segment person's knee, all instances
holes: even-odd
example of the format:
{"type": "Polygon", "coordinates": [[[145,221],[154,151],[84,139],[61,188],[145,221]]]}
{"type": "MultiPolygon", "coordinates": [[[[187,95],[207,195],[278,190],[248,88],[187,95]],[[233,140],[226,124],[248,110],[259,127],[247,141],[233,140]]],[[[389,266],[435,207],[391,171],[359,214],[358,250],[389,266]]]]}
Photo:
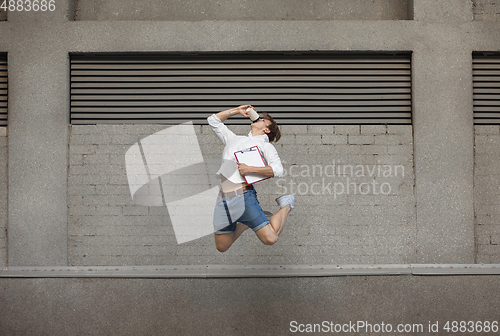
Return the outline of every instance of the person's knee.
{"type": "Polygon", "coordinates": [[[216,243],[216,248],[218,251],[222,253],[227,251],[228,250],[230,246],[226,244],[220,243],[216,243]]]}
{"type": "Polygon", "coordinates": [[[278,241],[278,237],[273,235],[267,235],[263,237],[262,237],[261,241],[266,245],[273,245],[278,241]]]}

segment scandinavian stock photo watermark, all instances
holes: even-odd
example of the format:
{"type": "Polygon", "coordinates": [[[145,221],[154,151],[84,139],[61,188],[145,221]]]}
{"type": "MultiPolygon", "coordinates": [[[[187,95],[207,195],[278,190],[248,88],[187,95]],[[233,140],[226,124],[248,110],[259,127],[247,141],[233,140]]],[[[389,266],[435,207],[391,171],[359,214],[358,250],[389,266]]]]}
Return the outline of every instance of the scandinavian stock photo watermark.
{"type": "Polygon", "coordinates": [[[390,195],[393,191],[393,186],[389,181],[405,178],[405,165],[383,164],[379,162],[376,164],[346,164],[340,160],[332,159],[332,163],[324,165],[322,164],[293,164],[285,168],[283,177],[277,180],[276,183],[278,193],[289,194],[294,193],[300,195],[333,195],[334,199],[342,195],[390,195]]]}

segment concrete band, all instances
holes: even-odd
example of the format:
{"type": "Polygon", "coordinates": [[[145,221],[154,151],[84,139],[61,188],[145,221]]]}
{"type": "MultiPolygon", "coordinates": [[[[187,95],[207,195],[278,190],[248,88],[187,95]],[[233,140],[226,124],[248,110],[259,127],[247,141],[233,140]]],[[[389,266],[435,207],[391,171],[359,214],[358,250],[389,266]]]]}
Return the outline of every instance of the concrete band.
{"type": "Polygon", "coordinates": [[[0,278],[213,278],[298,277],[353,276],[383,275],[500,275],[500,264],[404,264],[400,265],[394,264],[392,265],[248,265],[244,266],[236,265],[186,265],[164,266],[124,266],[110,267],[106,266],[88,267],[8,267],[0,270],[0,278]]]}

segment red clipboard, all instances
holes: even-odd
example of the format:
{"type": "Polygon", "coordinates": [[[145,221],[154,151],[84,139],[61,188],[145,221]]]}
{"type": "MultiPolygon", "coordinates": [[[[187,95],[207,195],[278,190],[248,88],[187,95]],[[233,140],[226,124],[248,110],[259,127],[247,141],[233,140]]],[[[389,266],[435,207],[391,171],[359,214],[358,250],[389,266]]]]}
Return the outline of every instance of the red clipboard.
{"type": "MultiPolygon", "coordinates": [[[[265,161],[257,145],[249,148],[239,151],[234,152],[235,158],[238,163],[243,163],[249,166],[260,167],[265,167],[266,165],[265,161]]],[[[247,184],[249,185],[271,178],[266,176],[257,174],[248,174],[243,176],[247,184]]]]}

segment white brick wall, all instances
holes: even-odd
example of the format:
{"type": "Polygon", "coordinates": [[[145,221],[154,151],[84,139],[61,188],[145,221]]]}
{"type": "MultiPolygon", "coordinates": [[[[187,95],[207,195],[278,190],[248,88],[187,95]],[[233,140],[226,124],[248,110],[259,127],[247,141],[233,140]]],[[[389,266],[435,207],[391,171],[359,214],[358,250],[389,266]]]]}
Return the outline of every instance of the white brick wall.
{"type": "MultiPolygon", "coordinates": [[[[70,140],[69,213],[69,265],[224,264],[284,264],[361,263],[408,263],[413,261],[415,254],[414,240],[416,227],[415,212],[412,134],[410,126],[308,125],[283,125],[282,138],[276,146],[288,174],[281,179],[271,179],[256,186],[263,209],[274,212],[279,209],[273,199],[292,188],[296,195],[296,206],[277,244],[273,246],[264,246],[251,231],[246,231],[228,252],[222,254],[216,251],[212,236],[177,245],[166,207],[146,207],[133,204],[128,189],[124,159],[125,151],[140,138],[161,130],[165,126],[110,126],[73,126],[70,140]],[[356,176],[332,176],[332,161],[353,170],[356,176]],[[391,188],[383,190],[389,195],[371,192],[366,195],[360,194],[383,184],[391,188]],[[343,194],[339,194],[341,183],[345,189],[343,194]],[[396,177],[394,171],[396,166],[400,167],[396,177]],[[337,182],[337,196],[333,189],[337,182]],[[367,176],[361,176],[362,168],[367,176]]],[[[207,125],[196,128],[203,155],[212,175],[218,168],[223,147],[207,125]]],[[[233,131],[247,135],[248,126],[232,126],[233,131]]]]}
{"type": "Polygon", "coordinates": [[[0,267],[7,265],[7,247],[6,249],[7,241],[7,231],[6,233],[7,225],[7,218],[8,220],[7,211],[8,181],[7,168],[8,149],[7,146],[7,127],[0,127],[0,267]]]}
{"type": "Polygon", "coordinates": [[[477,125],[475,128],[475,154],[474,177],[474,200],[476,224],[477,263],[500,263],[500,126],[489,126],[477,125]]]}

